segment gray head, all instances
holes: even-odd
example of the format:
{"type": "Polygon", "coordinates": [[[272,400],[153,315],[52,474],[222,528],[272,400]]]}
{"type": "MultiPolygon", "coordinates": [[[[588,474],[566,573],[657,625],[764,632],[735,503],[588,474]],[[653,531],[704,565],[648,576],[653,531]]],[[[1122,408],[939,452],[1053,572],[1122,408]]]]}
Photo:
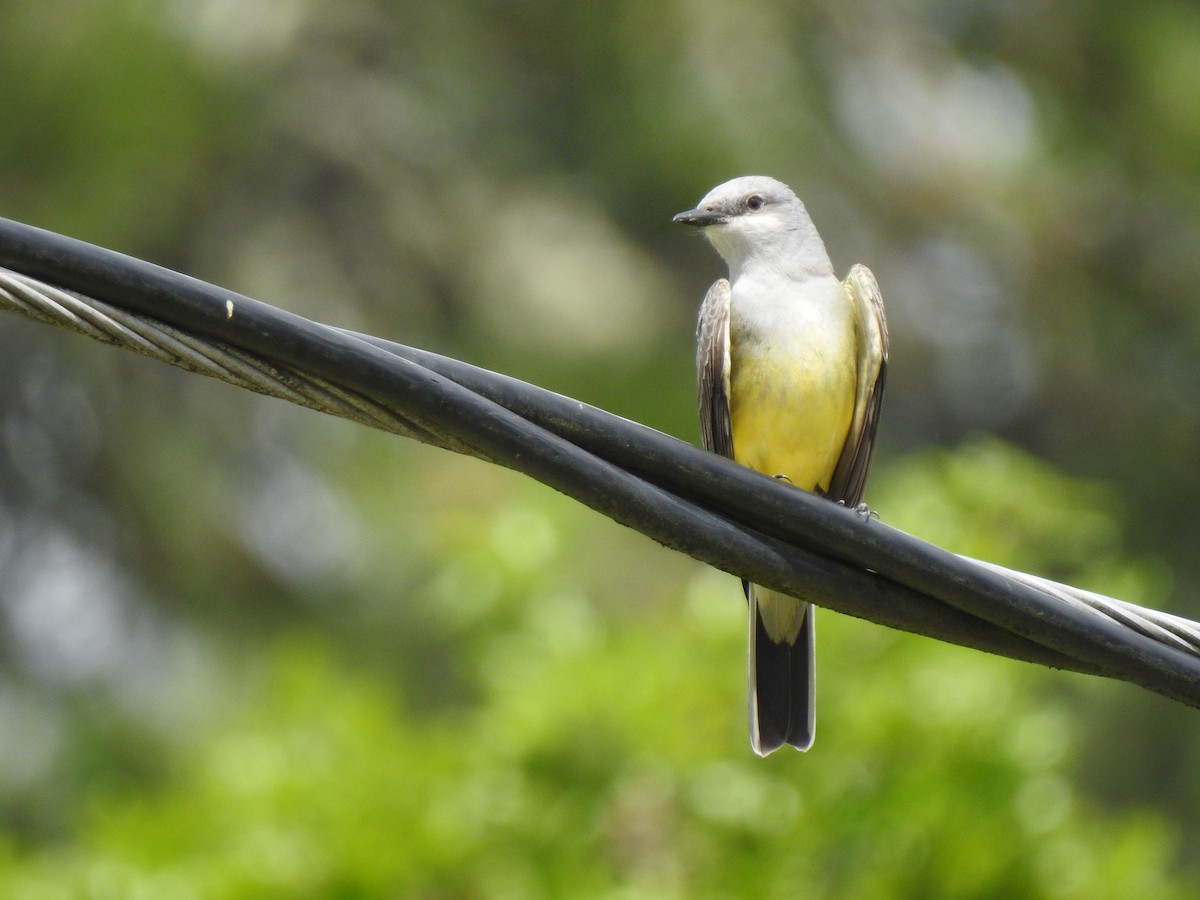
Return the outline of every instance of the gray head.
{"type": "Polygon", "coordinates": [[[767,176],[743,176],[724,183],[711,190],[694,209],[677,214],[672,221],[699,227],[728,264],[734,278],[746,267],[760,262],[797,274],[825,274],[833,272],[826,250],[803,204],[787,185],[767,176]]]}

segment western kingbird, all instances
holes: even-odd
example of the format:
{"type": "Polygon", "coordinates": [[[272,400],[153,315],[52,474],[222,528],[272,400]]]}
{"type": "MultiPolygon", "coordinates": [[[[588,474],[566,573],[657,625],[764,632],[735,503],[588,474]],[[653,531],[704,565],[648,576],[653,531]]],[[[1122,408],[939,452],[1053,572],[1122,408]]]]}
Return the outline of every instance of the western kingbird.
{"type": "MultiPolygon", "coordinates": [[[[693,209],[677,214],[673,221],[699,227],[729,266],[729,279],[718,279],[709,290],[700,309],[697,356],[699,411],[704,447],[762,472],[853,507],[859,504],[872,459],[887,366],[888,338],[881,296],[873,274],[863,265],[854,265],[845,281],[838,281],[822,241],[800,199],[785,185],[769,177],[748,175],[717,186],[693,209]]],[[[749,705],[752,748],[763,757],[786,743],[806,751],[814,738],[814,611],[808,602],[743,582],[749,605],[749,705]]]]}

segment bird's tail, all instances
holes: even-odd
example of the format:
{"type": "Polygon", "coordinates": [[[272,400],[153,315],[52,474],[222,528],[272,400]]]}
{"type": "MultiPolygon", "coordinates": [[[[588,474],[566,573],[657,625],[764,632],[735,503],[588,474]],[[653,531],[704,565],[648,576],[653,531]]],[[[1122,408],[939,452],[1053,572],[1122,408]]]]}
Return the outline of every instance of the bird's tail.
{"type": "MultiPolygon", "coordinates": [[[[803,618],[797,634],[783,636],[779,642],[772,638],[764,621],[761,604],[771,594],[751,584],[748,588],[749,608],[749,702],[751,741],[755,752],[764,757],[786,743],[802,751],[808,750],[813,743],[815,728],[815,651],[814,608],[805,602],[797,614],[803,618]]],[[[801,602],[778,595],[776,602],[786,601],[793,604],[801,602]]]]}

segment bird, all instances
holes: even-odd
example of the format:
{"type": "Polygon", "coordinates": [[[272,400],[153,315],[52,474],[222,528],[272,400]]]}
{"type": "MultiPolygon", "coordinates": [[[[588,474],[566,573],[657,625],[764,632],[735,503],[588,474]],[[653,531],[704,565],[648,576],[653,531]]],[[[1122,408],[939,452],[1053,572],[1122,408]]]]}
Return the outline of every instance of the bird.
{"type": "MultiPolygon", "coordinates": [[[[888,334],[881,292],[869,268],[853,265],[844,281],[837,278],[825,247],[803,203],[786,184],[766,176],[742,176],[714,187],[695,208],[676,214],[672,221],[699,228],[727,264],[730,275],[713,283],[702,302],[697,329],[698,408],[704,448],[792,485],[866,512],[861,500],[873,457],[888,363],[888,334]]],[[[814,608],[804,597],[792,597],[743,581],[749,612],[749,717],[752,750],[763,757],[787,743],[804,752],[812,746],[815,734],[815,647],[814,608]]]]}

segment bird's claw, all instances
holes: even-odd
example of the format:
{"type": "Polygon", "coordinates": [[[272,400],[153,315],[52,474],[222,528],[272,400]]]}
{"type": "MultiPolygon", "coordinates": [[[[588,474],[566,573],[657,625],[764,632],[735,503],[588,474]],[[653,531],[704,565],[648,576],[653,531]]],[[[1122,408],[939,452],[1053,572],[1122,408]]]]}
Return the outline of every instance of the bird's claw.
{"type": "MultiPolygon", "coordinates": [[[[879,514],[868,506],[865,502],[859,502],[853,509],[866,523],[872,519],[880,520],[879,514]]],[[[819,497],[829,499],[829,494],[819,485],[814,487],[812,492],[819,497]]],[[[774,478],[791,484],[792,482],[786,475],[778,474],[774,478]]],[[[847,505],[845,500],[840,499],[836,501],[837,505],[846,507],[847,505]]]]}
{"type": "MultiPolygon", "coordinates": [[[[862,519],[864,523],[869,521],[873,518],[877,520],[880,518],[879,514],[868,506],[865,502],[859,502],[853,509],[862,519]]],[[[848,504],[843,500],[838,500],[837,504],[844,507],[848,504]]]]}
{"type": "Polygon", "coordinates": [[[873,518],[879,521],[880,517],[879,514],[864,502],[861,502],[855,506],[855,512],[863,519],[864,523],[868,522],[873,518]]]}

